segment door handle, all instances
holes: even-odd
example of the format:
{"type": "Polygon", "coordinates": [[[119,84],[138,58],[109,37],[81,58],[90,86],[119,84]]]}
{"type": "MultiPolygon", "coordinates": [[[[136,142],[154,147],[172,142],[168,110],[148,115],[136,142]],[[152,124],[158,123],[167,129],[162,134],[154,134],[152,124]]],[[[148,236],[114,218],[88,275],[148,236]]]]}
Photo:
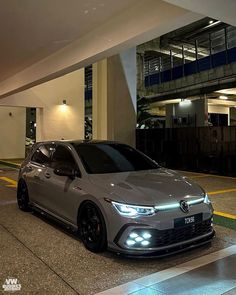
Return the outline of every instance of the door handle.
{"type": "Polygon", "coordinates": [[[45,176],[46,178],[50,178],[51,176],[52,175],[48,172],[45,172],[45,176]]]}

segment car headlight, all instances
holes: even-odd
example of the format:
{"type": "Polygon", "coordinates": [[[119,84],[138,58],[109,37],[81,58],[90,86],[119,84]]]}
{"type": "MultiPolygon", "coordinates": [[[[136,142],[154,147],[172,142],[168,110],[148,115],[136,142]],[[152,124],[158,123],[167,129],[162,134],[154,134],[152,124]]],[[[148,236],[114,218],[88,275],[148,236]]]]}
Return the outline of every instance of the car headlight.
{"type": "Polygon", "coordinates": [[[204,201],[205,204],[210,204],[211,202],[207,194],[205,194],[204,201]]]}
{"type": "Polygon", "coordinates": [[[140,206],[125,204],[112,201],[111,203],[118,212],[120,215],[128,217],[145,216],[149,216],[154,214],[155,212],[155,211],[154,207],[142,206],[140,206]]]}

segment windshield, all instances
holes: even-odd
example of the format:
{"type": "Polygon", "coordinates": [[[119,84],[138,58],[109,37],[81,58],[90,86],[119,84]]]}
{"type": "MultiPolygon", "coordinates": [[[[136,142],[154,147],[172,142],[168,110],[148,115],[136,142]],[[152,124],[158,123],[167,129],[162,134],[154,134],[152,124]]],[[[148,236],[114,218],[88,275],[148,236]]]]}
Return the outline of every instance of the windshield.
{"type": "Polygon", "coordinates": [[[97,143],[99,144],[91,143],[86,144],[73,144],[87,172],[91,174],[97,174],[112,173],[134,171],[144,170],[155,169],[159,168],[158,164],[140,152],[133,148],[127,145],[123,144],[118,144],[114,143],[108,144],[97,143]]]}

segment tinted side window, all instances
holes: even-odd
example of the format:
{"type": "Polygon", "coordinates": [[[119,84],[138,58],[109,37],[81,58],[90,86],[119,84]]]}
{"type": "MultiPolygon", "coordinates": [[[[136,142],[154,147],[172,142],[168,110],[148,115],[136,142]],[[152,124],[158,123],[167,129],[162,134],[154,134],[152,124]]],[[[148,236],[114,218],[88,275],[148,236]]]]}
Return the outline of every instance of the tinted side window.
{"type": "Polygon", "coordinates": [[[45,165],[49,165],[50,163],[50,158],[52,147],[49,145],[41,145],[35,152],[32,157],[31,160],[34,162],[45,165]]]}
{"type": "Polygon", "coordinates": [[[71,167],[77,168],[77,166],[73,156],[71,152],[67,147],[60,145],[58,145],[55,150],[52,157],[52,163],[51,165],[54,169],[56,165],[60,164],[64,165],[67,165],[71,167]]]}

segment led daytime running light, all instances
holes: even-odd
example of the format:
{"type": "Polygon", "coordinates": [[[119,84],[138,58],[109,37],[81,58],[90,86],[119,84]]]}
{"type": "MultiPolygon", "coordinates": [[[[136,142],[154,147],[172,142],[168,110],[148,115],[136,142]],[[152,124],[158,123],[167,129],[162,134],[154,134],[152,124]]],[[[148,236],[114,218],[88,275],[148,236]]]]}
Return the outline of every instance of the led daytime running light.
{"type": "Polygon", "coordinates": [[[155,212],[155,211],[154,207],[144,206],[131,205],[112,201],[112,205],[113,205],[120,215],[129,217],[144,216],[149,216],[154,214],[155,212]]]}

